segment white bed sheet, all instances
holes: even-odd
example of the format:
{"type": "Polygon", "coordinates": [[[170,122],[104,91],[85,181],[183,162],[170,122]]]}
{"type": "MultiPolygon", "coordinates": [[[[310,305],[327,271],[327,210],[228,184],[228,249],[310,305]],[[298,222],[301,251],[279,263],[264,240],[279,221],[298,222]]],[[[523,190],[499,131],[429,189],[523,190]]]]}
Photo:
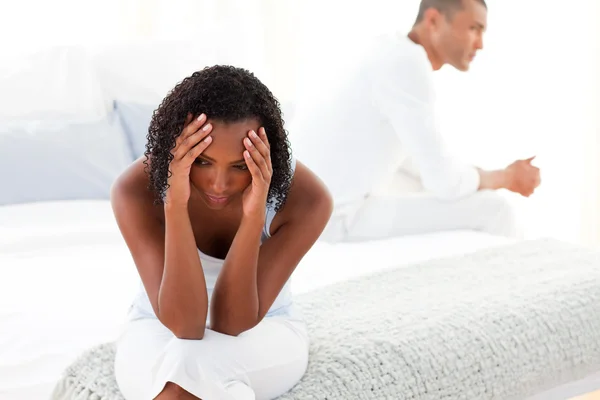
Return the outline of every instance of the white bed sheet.
{"type": "MultiPolygon", "coordinates": [[[[84,350],[98,343],[114,340],[118,335],[127,309],[138,286],[138,276],[128,251],[120,236],[107,201],[67,201],[0,207],[0,400],[47,399],[62,371],[84,350]]],[[[304,259],[294,275],[292,288],[295,293],[301,293],[329,284],[378,270],[432,258],[462,254],[486,247],[504,244],[508,240],[466,230],[361,243],[337,244],[318,243],[304,259]]]]}

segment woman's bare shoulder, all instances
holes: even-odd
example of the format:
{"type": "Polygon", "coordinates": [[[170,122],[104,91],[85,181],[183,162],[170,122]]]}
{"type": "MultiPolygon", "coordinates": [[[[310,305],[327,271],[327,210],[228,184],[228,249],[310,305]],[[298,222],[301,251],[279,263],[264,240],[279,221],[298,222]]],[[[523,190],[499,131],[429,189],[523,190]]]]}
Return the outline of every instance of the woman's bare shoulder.
{"type": "Polygon", "coordinates": [[[150,215],[160,219],[164,218],[163,208],[155,203],[154,193],[148,187],[149,183],[149,179],[145,170],[146,164],[144,163],[145,157],[141,157],[136,160],[123,171],[115,181],[111,190],[111,201],[114,206],[127,208],[134,207],[138,207],[143,210],[146,215],[150,215]]]}
{"type": "Polygon", "coordinates": [[[322,181],[306,166],[298,160],[292,182],[284,207],[278,212],[273,221],[271,231],[274,232],[282,225],[293,221],[301,221],[311,215],[317,219],[329,219],[333,205],[333,201],[330,192],[322,181]]]}

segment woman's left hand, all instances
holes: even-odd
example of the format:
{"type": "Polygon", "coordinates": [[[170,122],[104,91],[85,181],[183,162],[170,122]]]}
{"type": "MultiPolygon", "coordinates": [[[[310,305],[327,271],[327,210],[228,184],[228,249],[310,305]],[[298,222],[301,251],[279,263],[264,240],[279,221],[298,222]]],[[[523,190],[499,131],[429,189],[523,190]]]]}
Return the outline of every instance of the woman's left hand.
{"type": "Polygon", "coordinates": [[[243,194],[243,209],[244,217],[255,218],[260,218],[264,221],[266,210],[266,204],[273,170],[272,167],[270,153],[270,146],[264,128],[261,127],[258,132],[250,131],[248,137],[244,138],[244,145],[246,149],[244,152],[244,158],[247,166],[252,176],[252,182],[246,189],[243,194]]]}

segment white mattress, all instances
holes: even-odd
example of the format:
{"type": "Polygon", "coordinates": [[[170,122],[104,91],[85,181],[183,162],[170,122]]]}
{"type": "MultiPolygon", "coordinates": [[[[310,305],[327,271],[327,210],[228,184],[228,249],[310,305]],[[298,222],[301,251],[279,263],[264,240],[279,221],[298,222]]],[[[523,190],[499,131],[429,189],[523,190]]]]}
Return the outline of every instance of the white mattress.
{"type": "MultiPolygon", "coordinates": [[[[137,289],[138,279],[137,271],[114,223],[110,206],[107,201],[74,201],[31,204],[0,207],[0,400],[46,399],[64,368],[80,353],[93,345],[116,339],[128,305],[137,289]]],[[[333,245],[319,242],[304,259],[294,275],[292,287],[295,293],[305,292],[331,283],[374,271],[432,258],[461,254],[506,243],[505,239],[467,230],[390,239],[383,241],[333,245]]]]}

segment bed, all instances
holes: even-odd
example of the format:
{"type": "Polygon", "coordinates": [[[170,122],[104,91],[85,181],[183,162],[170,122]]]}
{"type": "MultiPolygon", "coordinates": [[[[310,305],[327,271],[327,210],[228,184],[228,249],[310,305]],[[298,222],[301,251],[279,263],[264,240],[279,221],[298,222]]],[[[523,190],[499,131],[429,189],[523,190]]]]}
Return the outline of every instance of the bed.
{"type": "MultiPolygon", "coordinates": [[[[78,200],[32,203],[0,207],[0,268],[3,277],[0,282],[0,398],[7,400],[43,399],[48,397],[61,373],[81,352],[93,345],[112,340],[117,336],[128,306],[137,289],[137,273],[112,217],[109,201],[78,200]]],[[[299,294],[337,282],[405,263],[464,253],[505,243],[505,239],[468,231],[457,231],[370,242],[347,244],[318,243],[304,259],[294,275],[293,291],[299,294]]]]}
{"type": "MultiPolygon", "coordinates": [[[[62,372],[84,351],[96,345],[114,340],[118,334],[130,301],[137,288],[138,280],[137,273],[112,217],[109,201],[77,200],[33,203],[0,207],[0,266],[3,278],[0,282],[0,386],[0,397],[4,400],[44,399],[49,397],[62,372]]],[[[293,291],[298,295],[372,273],[430,260],[466,254],[511,243],[506,239],[471,231],[453,231],[360,243],[340,244],[318,243],[304,259],[293,277],[293,291]]],[[[600,373],[538,395],[530,400],[563,399],[600,388],[600,373]]]]}

